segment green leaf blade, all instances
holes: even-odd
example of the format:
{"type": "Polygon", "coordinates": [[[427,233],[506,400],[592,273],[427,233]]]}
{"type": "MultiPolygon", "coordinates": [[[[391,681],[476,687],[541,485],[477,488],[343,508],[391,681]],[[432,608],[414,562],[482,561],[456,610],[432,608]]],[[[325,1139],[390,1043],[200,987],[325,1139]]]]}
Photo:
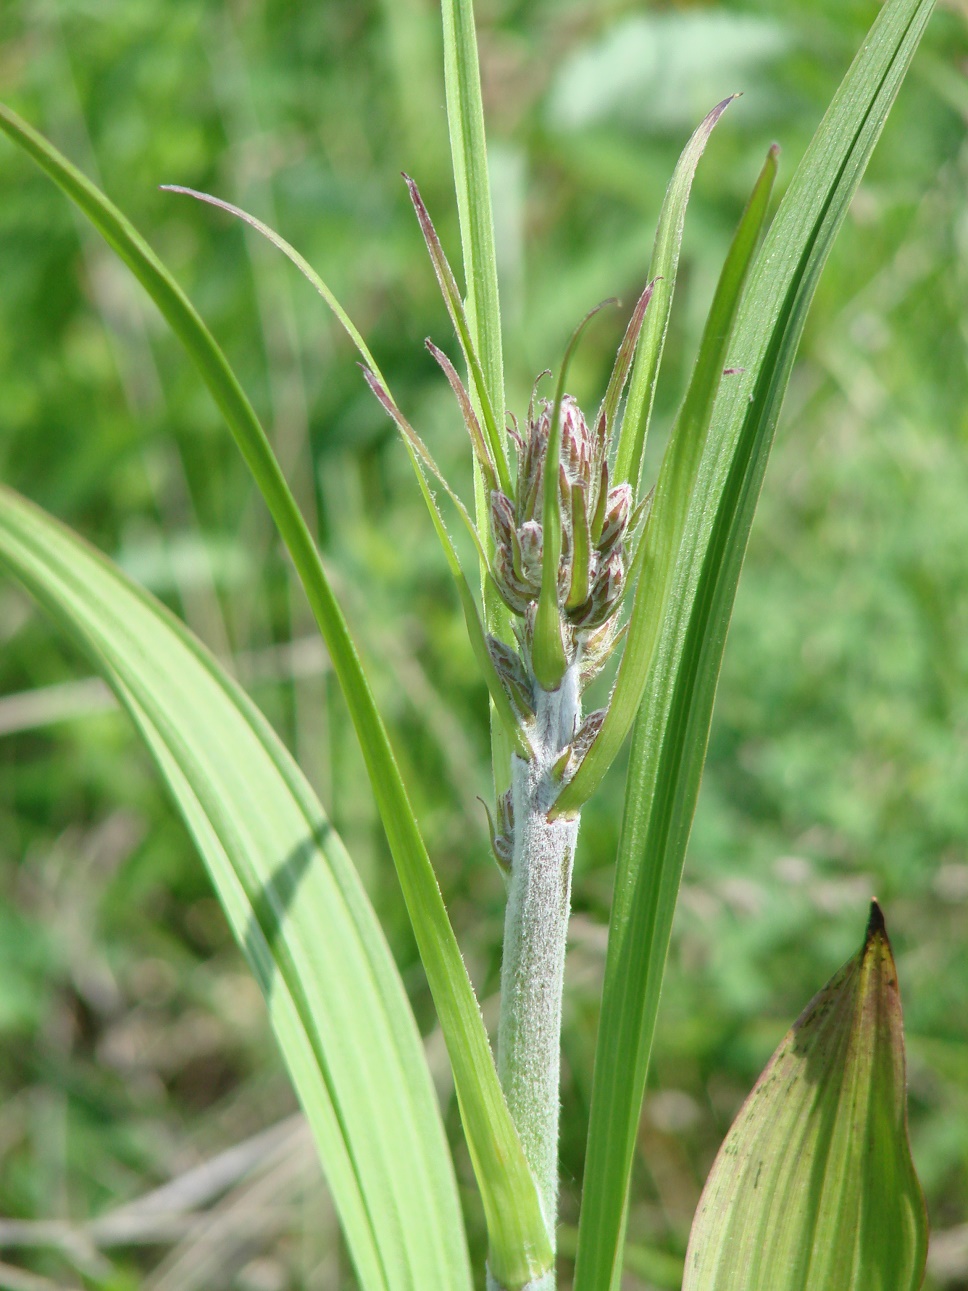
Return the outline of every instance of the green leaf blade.
{"type": "Polygon", "coordinates": [[[484,1024],[397,762],[347,625],[330,586],[317,549],[248,398],[216,342],[183,291],[138,232],[101,192],[42,136],[8,108],[0,104],[0,128],[41,166],[90,220],[148,291],[213,395],[256,482],[290,554],[325,642],[358,737],[451,1061],[465,1133],[477,1175],[491,1239],[492,1264],[509,1288],[520,1287],[549,1267],[552,1257],[535,1184],[503,1096],[484,1024]]]}
{"type": "Polygon", "coordinates": [[[660,639],[664,608],[673,589],[677,558],[686,525],[698,467],[706,442],[744,285],[763,229],[777,169],[778,148],[774,145],[769,151],[727,254],[704,330],[694,371],[666,453],[640,545],[631,566],[638,583],[628,626],[627,639],[608,712],[600,734],[556,804],[556,812],[576,811],[599,785],[630,731],[660,639]]]}
{"type": "Polygon", "coordinates": [[[491,404],[502,430],[505,405],[501,321],[493,219],[476,34],[472,0],[442,0],[441,7],[444,37],[445,83],[448,123],[461,234],[467,301],[467,316],[474,348],[479,356],[491,404]]]}
{"type": "Polygon", "coordinates": [[[875,902],[864,946],[814,998],[777,1049],[725,1138],[699,1203],[687,1253],[683,1291],[883,1291],[918,1291],[925,1273],[927,1226],[923,1200],[911,1157],[907,1129],[903,1028],[895,964],[880,911],[875,902]]]}
{"type": "Polygon", "coordinates": [[[503,430],[498,427],[488,385],[480,362],[456,281],[425,204],[414,181],[404,175],[444,301],[459,341],[481,412],[488,443],[488,452],[496,468],[502,489],[507,493],[512,489],[506,454],[503,430]]]}
{"type": "Polygon", "coordinates": [[[649,274],[654,286],[650,305],[637,346],[627,402],[618,442],[615,469],[615,483],[630,482],[637,490],[662,354],[670,317],[686,211],[696,169],[713,129],[736,95],[719,103],[705,118],[693,134],[680,157],[664,199],[659,219],[649,274]]]}
{"type": "MultiPolygon", "coordinates": [[[[496,250],[479,62],[472,0],[441,0],[447,118],[460,226],[468,324],[474,348],[479,357],[502,445],[506,457],[503,343],[496,250]]],[[[491,709],[492,770],[496,797],[510,786],[511,742],[497,713],[491,709]]],[[[511,616],[487,577],[486,565],[482,563],[481,575],[485,628],[500,639],[511,640],[511,616]]],[[[475,470],[476,516],[482,535],[487,535],[490,499],[481,471],[475,470]]]]}
{"type": "Polygon", "coordinates": [[[314,1134],[362,1287],[411,1291],[443,1277],[466,1289],[471,1283],[456,1187],[437,1104],[413,1016],[387,945],[351,862],[307,783],[258,711],[177,621],[66,530],[5,489],[0,492],[0,561],[19,577],[105,675],[134,719],[165,778],[202,855],[235,934],[266,997],[273,1026],[314,1134]]]}
{"type": "Polygon", "coordinates": [[[630,1171],[674,909],[699,786],[728,623],[773,432],[807,310],[823,264],[933,8],[933,0],[888,0],[845,78],[783,200],[750,275],[729,349],[729,366],[745,370],[721,386],[695,482],[662,623],[635,724],[611,922],[594,1077],[575,1291],[611,1291],[619,1275],[630,1171]]]}

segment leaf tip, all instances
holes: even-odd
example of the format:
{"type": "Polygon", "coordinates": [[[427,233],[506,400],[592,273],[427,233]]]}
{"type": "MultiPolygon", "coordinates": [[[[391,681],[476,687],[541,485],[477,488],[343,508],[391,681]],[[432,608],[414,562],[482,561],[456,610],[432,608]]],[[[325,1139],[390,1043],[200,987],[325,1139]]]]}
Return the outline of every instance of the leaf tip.
{"type": "Polygon", "coordinates": [[[743,95],[743,91],[736,91],[728,96],[716,105],[707,116],[715,122],[730,105],[730,104],[743,95]]]}
{"type": "Polygon", "coordinates": [[[865,938],[865,945],[869,945],[876,937],[888,941],[885,919],[880,905],[875,897],[871,901],[868,921],[865,938]]]}
{"type": "Polygon", "coordinates": [[[379,401],[395,420],[397,411],[395,403],[386,388],[369,366],[362,362],[358,362],[357,366],[360,368],[369,387],[379,401]]]}
{"type": "Polygon", "coordinates": [[[405,172],[401,172],[402,177],[407,187],[412,202],[419,216],[426,214],[426,208],[415,180],[405,172]]]}

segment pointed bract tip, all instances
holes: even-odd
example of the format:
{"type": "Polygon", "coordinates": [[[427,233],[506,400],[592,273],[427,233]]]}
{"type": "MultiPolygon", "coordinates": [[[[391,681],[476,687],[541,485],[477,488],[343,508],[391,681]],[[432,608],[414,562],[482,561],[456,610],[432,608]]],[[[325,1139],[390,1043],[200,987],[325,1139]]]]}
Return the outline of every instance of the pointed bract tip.
{"type": "Polygon", "coordinates": [[[157,187],[161,191],[190,196],[214,204],[222,204],[221,199],[215,198],[210,195],[183,185],[173,184],[162,184],[157,187]]]}
{"type": "Polygon", "coordinates": [[[868,944],[877,936],[887,939],[886,926],[882,910],[876,898],[872,897],[865,939],[868,944]]]}
{"type": "Polygon", "coordinates": [[[743,91],[738,91],[731,94],[717,104],[706,117],[707,121],[710,117],[716,120],[720,116],[733,101],[742,96],[743,91]]]}
{"type": "Polygon", "coordinates": [[[389,392],[374,373],[366,364],[360,362],[356,365],[360,368],[368,385],[379,401],[392,416],[396,417],[398,410],[389,392]]]}

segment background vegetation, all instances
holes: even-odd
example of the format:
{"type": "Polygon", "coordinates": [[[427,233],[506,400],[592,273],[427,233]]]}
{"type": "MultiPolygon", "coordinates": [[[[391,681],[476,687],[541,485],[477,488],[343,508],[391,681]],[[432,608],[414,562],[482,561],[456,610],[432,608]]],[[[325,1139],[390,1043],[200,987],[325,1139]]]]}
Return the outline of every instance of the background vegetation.
{"type": "MultiPolygon", "coordinates": [[[[934,1227],[929,1286],[968,1288],[968,313],[968,7],[954,0],[935,17],[820,286],[768,476],[734,618],[659,1022],[630,1229],[634,1287],[674,1288],[694,1205],[719,1140],[781,1032],[858,942],[872,892],[883,901],[894,940],[907,1014],[913,1146],[934,1227]]],[[[452,337],[398,171],[414,174],[456,259],[457,233],[448,166],[437,14],[432,0],[238,0],[8,0],[0,9],[0,92],[104,185],[175,270],[239,369],[274,437],[370,661],[475,985],[494,1002],[504,898],[477,795],[489,796],[485,700],[445,568],[396,436],[316,297],[276,254],[218,214],[156,190],[162,181],[208,188],[272,222],[316,264],[360,325],[399,399],[453,479],[467,478],[469,453],[450,394],[421,342],[452,337]]],[[[126,722],[16,588],[0,586],[0,1213],[0,1287],[334,1289],[353,1285],[323,1185],[250,981],[190,845],[126,722]]],[[[424,1025],[446,1100],[446,1064],[358,753],[300,594],[214,407],[137,288],[48,183],[6,145],[0,149],[0,476],[78,528],[170,603],[238,673],[300,758],[365,875],[424,1025]]],[[[641,287],[663,191],[678,152],[699,117],[730,90],[744,90],[715,135],[696,179],[651,461],[653,473],[728,238],[769,141],[779,139],[788,178],[872,16],[870,0],[751,0],[723,5],[481,0],[478,6],[507,322],[509,400],[520,416],[536,372],[557,363],[571,327],[593,302],[641,287]]],[[[575,1221],[620,794],[617,774],[586,810],[577,864],[564,1045],[563,1218],[575,1221]]],[[[621,325],[606,314],[593,328],[573,367],[577,395],[597,402],[621,325]]],[[[462,1164],[472,1229],[482,1238],[469,1166],[462,1164]]]]}

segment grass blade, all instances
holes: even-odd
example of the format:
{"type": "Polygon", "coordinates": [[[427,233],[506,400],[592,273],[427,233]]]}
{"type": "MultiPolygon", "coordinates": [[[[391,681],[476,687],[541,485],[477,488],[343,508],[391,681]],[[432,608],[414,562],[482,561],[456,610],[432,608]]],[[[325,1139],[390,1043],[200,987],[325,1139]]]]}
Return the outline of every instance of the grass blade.
{"type": "Polygon", "coordinates": [[[479,356],[491,405],[502,426],[505,405],[500,307],[492,209],[475,24],[471,0],[442,0],[446,100],[452,159],[461,232],[466,292],[466,311],[474,348],[479,356]]]}
{"type": "Polygon", "coordinates": [[[0,493],[0,562],[19,577],[108,680],[135,721],[165,778],[202,855],[235,933],[263,990],[282,1051],[310,1122],[362,1287],[407,1291],[430,1285],[472,1286],[456,1187],[436,1100],[413,1015],[387,945],[352,864],[301,772],[254,706],[182,624],[72,534],[6,489],[0,493]]]}
{"type": "MultiPolygon", "coordinates": [[[[180,185],[161,185],[163,190],[190,197],[223,210],[242,220],[265,237],[290,260],[321,296],[356,346],[364,362],[364,374],[373,391],[399,428],[447,562],[456,580],[470,638],[494,704],[517,751],[527,757],[527,749],[509,701],[491,660],[470,589],[426,479],[425,468],[437,478],[453,502],[479,550],[481,561],[486,560],[477,530],[463,504],[443,477],[422,441],[403,416],[393,399],[385,380],[361,334],[328,286],[297,250],[269,226],[243,209],[220,198],[180,185]]],[[[479,464],[490,465],[490,460],[468,397],[447,357],[428,341],[428,347],[444,368],[462,408],[479,464]]]]}
{"type": "Polygon", "coordinates": [[[928,1239],[925,1206],[911,1156],[907,1124],[904,1040],[897,973],[880,909],[874,901],[864,945],[809,1004],[775,1052],[725,1138],[703,1191],[690,1238],[682,1291],[900,1291],[918,1291],[924,1276],[928,1239]]]}
{"type": "Polygon", "coordinates": [[[416,473],[419,486],[459,594],[469,638],[495,709],[503,721],[506,733],[519,756],[528,759],[533,755],[518,715],[492,658],[470,586],[425,474],[425,467],[435,474],[462,513],[476,538],[476,532],[463,506],[443,480],[424,445],[385,389],[372,372],[366,371],[364,375],[377,397],[399,428],[416,473]]]}
{"type": "Polygon", "coordinates": [[[606,1291],[620,1262],[620,1242],[633,1151],[681,867],[695,806],[727,627],[752,518],[780,406],[807,311],[824,262],[933,8],[933,0],[888,0],[841,85],[779,209],[753,269],[730,347],[730,365],[744,370],[722,386],[692,495],[665,619],[634,734],[613,907],[595,1071],[575,1291],[606,1291]]]}
{"type": "Polygon", "coordinates": [[[186,350],[218,404],[286,544],[327,647],[357,733],[451,1061],[465,1131],[486,1212],[495,1272],[500,1266],[507,1286],[520,1285],[546,1268],[551,1258],[537,1191],[503,1097],[481,1014],[385,729],[341,611],[328,582],[318,552],[251,405],[222,352],[183,291],[127,219],[43,137],[8,108],[0,105],[0,127],[49,174],[89,219],[144,286],[186,350]]]}
{"type": "Polygon", "coordinates": [[[666,193],[660,214],[649,274],[653,287],[651,302],[639,340],[616,455],[614,483],[631,482],[637,492],[658,373],[667,332],[675,286],[685,215],[695,171],[713,129],[736,95],[720,103],[704,118],[683,150],[666,193]]]}
{"type": "Polygon", "coordinates": [[[241,220],[265,238],[287,257],[323,299],[356,347],[366,365],[383,380],[376,362],[358,329],[328,286],[300,252],[270,226],[247,211],[223,199],[185,186],[165,184],[160,190],[189,197],[217,208],[241,220]]]}
{"type": "Polygon", "coordinates": [[[659,640],[667,598],[672,592],[676,564],[698,467],[706,441],[742,291],[763,228],[777,168],[778,148],[771,148],[728,252],[705,326],[696,365],[666,453],[638,551],[632,561],[632,576],[639,579],[629,621],[625,648],[607,714],[600,733],[556,803],[555,814],[577,810],[600,783],[632,726],[659,640]]]}
{"type": "Polygon", "coordinates": [[[405,179],[444,301],[456,333],[481,411],[491,460],[496,469],[502,491],[510,494],[511,484],[503,431],[499,428],[489,390],[470,330],[466,313],[453,272],[448,262],[428,211],[415,182],[405,174],[405,179]]]}
{"type": "MultiPolygon", "coordinates": [[[[467,294],[465,305],[471,340],[478,356],[506,457],[506,441],[504,436],[505,400],[501,317],[493,218],[478,53],[472,0],[441,0],[446,106],[461,235],[463,267],[467,294]]],[[[496,797],[500,797],[510,784],[511,745],[502,723],[492,708],[491,719],[492,768],[496,797]]],[[[485,565],[480,568],[486,630],[507,641],[513,637],[509,613],[487,577],[485,565]]],[[[479,471],[475,471],[476,516],[482,534],[487,536],[490,500],[479,471]]]]}

